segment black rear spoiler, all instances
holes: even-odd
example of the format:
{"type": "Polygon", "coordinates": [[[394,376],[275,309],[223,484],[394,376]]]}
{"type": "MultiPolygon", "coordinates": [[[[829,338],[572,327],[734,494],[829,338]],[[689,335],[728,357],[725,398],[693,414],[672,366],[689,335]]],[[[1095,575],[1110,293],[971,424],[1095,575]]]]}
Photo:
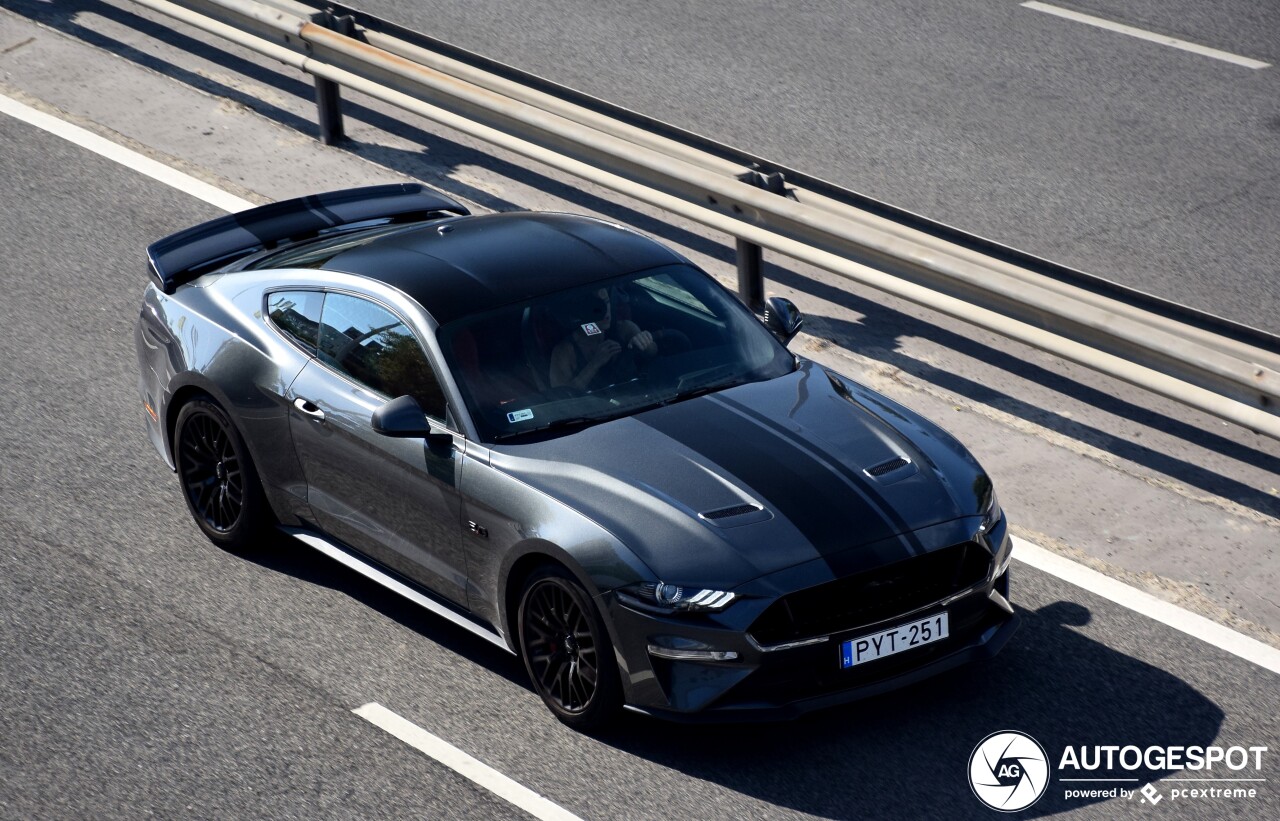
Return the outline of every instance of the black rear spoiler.
{"type": "Polygon", "coordinates": [[[192,227],[152,243],[147,250],[152,277],[166,294],[171,294],[180,285],[245,255],[286,242],[312,238],[327,229],[367,220],[395,218],[461,216],[469,214],[468,209],[452,199],[418,184],[392,184],[336,191],[278,202],[236,213],[192,227]]]}

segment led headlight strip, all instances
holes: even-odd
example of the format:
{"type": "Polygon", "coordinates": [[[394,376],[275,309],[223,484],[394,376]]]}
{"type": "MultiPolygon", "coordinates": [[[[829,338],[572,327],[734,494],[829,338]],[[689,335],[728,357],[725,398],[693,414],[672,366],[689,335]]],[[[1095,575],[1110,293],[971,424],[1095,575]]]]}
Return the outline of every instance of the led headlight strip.
{"type": "Polygon", "coordinates": [[[629,599],[648,608],[668,612],[717,612],[722,610],[738,598],[738,595],[732,592],[709,589],[686,590],[683,586],[661,582],[646,582],[623,589],[619,592],[629,599]]]}

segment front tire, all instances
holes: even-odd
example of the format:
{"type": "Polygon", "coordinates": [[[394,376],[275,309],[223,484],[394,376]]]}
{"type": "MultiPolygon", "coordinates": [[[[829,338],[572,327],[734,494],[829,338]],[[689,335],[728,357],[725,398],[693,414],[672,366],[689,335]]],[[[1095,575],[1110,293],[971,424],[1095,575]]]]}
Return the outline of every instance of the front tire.
{"type": "Polygon", "coordinates": [[[196,523],[211,541],[228,550],[242,552],[256,546],[266,534],[270,518],[267,503],[254,465],[242,438],[224,410],[209,399],[201,398],[187,402],[180,410],[174,428],[174,457],[185,500],[196,523]]]}
{"type": "Polygon", "coordinates": [[[521,654],[535,690],[559,721],[579,731],[599,730],[615,719],[621,708],[621,682],[610,639],[599,613],[587,593],[567,571],[557,566],[549,566],[534,573],[527,581],[520,600],[518,629],[521,654]]]}

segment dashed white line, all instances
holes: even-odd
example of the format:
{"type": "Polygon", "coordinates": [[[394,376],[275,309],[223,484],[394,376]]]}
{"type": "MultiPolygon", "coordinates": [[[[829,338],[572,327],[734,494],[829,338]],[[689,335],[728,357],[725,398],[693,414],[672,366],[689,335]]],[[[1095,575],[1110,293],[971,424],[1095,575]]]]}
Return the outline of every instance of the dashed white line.
{"type": "Polygon", "coordinates": [[[1021,3],[1023,7],[1144,40],[1208,57],[1255,70],[1271,67],[1269,63],[1212,48],[1093,16],[1055,6],[1035,0],[1021,3]]]}
{"type": "Polygon", "coordinates": [[[352,712],[462,775],[468,779],[535,817],[547,821],[582,821],[579,817],[566,810],[378,703],[370,702],[352,712]]]}
{"type": "MultiPolygon", "coordinates": [[[[1015,559],[1024,563],[1280,675],[1280,650],[1130,586],[1015,536],[1015,559]]],[[[0,111],[74,143],[227,211],[245,210],[254,204],[90,132],[0,94],[0,111]]],[[[538,815],[542,818],[570,819],[574,816],[376,703],[370,703],[355,712],[416,747],[415,739],[453,753],[458,761],[468,761],[560,814],[538,815]],[[382,718],[406,732],[408,737],[400,735],[370,716],[382,718]]],[[[1023,3],[1029,7],[1046,6],[1041,3],[1023,3]]],[[[427,750],[419,747],[438,760],[448,763],[427,750]]]]}
{"type": "Polygon", "coordinates": [[[111,141],[101,136],[20,102],[4,95],[0,95],[0,112],[43,130],[158,181],[189,194],[223,210],[234,212],[253,208],[255,204],[227,192],[201,180],[111,141]]]}
{"type": "Polygon", "coordinates": [[[1020,538],[1014,537],[1014,559],[1044,572],[1239,657],[1280,676],[1280,650],[1154,596],[1020,538]]]}

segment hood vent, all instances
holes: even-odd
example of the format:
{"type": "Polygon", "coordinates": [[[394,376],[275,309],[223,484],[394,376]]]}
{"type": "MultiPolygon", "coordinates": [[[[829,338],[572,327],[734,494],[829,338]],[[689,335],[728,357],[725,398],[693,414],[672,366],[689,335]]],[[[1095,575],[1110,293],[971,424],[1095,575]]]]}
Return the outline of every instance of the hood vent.
{"type": "Polygon", "coordinates": [[[720,508],[699,513],[698,517],[709,524],[722,528],[729,528],[767,520],[772,518],[772,514],[758,505],[744,503],[737,505],[720,508]]]}
{"type": "Polygon", "coordinates": [[[760,510],[758,506],[747,504],[743,504],[700,513],[701,517],[708,520],[717,520],[745,514],[760,510]]]}
{"type": "Polygon", "coordinates": [[[868,475],[874,478],[879,478],[905,467],[911,464],[910,460],[904,457],[899,456],[882,463],[867,468],[863,471],[868,475]]]}

